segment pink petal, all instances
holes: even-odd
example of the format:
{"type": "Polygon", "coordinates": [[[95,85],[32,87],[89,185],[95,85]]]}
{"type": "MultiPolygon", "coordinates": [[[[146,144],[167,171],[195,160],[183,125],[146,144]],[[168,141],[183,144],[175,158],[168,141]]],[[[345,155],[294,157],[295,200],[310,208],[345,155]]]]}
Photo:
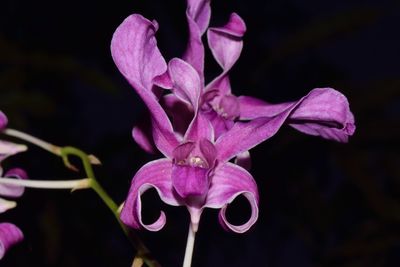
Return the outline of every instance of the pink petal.
{"type": "Polygon", "coordinates": [[[200,197],[204,196],[207,192],[208,188],[208,168],[186,165],[174,164],[172,170],[172,182],[174,188],[181,198],[185,199],[189,197],[200,197]]]}
{"type": "Polygon", "coordinates": [[[238,97],[240,108],[240,120],[250,120],[261,117],[273,117],[279,114],[284,110],[291,106],[294,102],[281,103],[275,104],[267,103],[260,99],[248,96],[240,96],[238,97]]]}
{"type": "Polygon", "coordinates": [[[111,44],[111,50],[114,61],[120,71],[134,88],[149,109],[153,123],[153,135],[154,141],[158,149],[168,157],[174,148],[179,142],[173,131],[172,126],[165,112],[159,103],[157,97],[153,92],[153,82],[154,78],[166,72],[167,66],[165,61],[158,49],[156,40],[154,36],[158,26],[155,22],[151,22],[140,15],[134,14],[125,19],[115,32],[111,44]]]}
{"type": "Polygon", "coordinates": [[[187,8],[186,12],[187,16],[191,18],[196,24],[201,34],[204,34],[208,26],[211,14],[210,1],[211,0],[187,0],[187,8]]]}
{"type": "Polygon", "coordinates": [[[9,156],[15,155],[16,154],[27,150],[27,147],[24,145],[17,144],[10,142],[0,140],[0,162],[2,161],[9,156]]]}
{"type": "Polygon", "coordinates": [[[246,30],[246,26],[243,20],[236,13],[232,13],[227,24],[222,27],[216,28],[210,28],[207,34],[209,46],[215,59],[216,59],[218,63],[224,70],[228,70],[232,67],[239,57],[243,46],[242,38],[246,30]]]}
{"type": "Polygon", "coordinates": [[[205,31],[208,26],[211,14],[210,0],[187,0],[187,6],[186,15],[189,27],[189,40],[188,45],[183,57],[184,60],[194,67],[194,68],[198,73],[203,85],[204,77],[203,73],[204,69],[204,47],[201,38],[205,31]]]}
{"type": "Polygon", "coordinates": [[[259,199],[257,186],[253,178],[246,170],[234,164],[228,162],[218,167],[217,168],[212,178],[211,184],[204,207],[218,209],[222,208],[219,215],[220,222],[223,227],[238,233],[246,232],[256,221],[258,217],[258,203],[259,199]],[[249,201],[252,210],[250,219],[244,225],[233,225],[228,222],[225,215],[226,210],[229,204],[239,195],[245,196],[249,201]]]}
{"type": "Polygon", "coordinates": [[[213,143],[206,139],[201,139],[199,142],[199,146],[202,157],[205,159],[209,167],[213,167],[215,163],[215,161],[217,154],[215,147],[213,143]]]}
{"type": "Polygon", "coordinates": [[[231,88],[230,81],[228,75],[228,71],[224,72],[207,85],[205,91],[213,90],[217,90],[221,95],[231,94],[231,88]]]}
{"type": "Polygon", "coordinates": [[[128,226],[138,229],[142,227],[151,231],[159,231],[166,223],[166,215],[161,211],[160,217],[153,224],[145,225],[142,221],[141,208],[141,195],[150,188],[155,188],[157,191],[162,201],[170,205],[177,206],[184,205],[175,197],[171,179],[172,167],[172,161],[166,158],[149,162],[145,165],[137,172],[133,178],[129,192],[121,213],[121,220],[128,226]]]}
{"type": "Polygon", "coordinates": [[[271,137],[279,130],[289,113],[287,112],[280,114],[282,115],[272,118],[258,118],[248,122],[236,122],[232,128],[218,138],[215,144],[218,154],[218,160],[225,162],[239,154],[248,150],[271,137]]]}
{"type": "Polygon", "coordinates": [[[16,207],[17,203],[14,201],[7,200],[2,198],[0,198],[0,213],[3,213],[10,209],[12,209],[16,207]]]}
{"type": "Polygon", "coordinates": [[[176,162],[186,161],[190,154],[194,149],[196,145],[194,142],[186,142],[175,148],[175,149],[173,152],[173,157],[176,162]]]}
{"type": "MultiPolygon", "coordinates": [[[[347,141],[348,136],[354,134],[354,118],[349,109],[347,100],[343,95],[332,89],[326,88],[324,89],[314,89],[306,96],[300,100],[289,105],[279,113],[271,117],[267,116],[256,118],[249,122],[239,122],[234,125],[231,130],[220,136],[216,142],[216,147],[219,154],[218,158],[222,161],[228,160],[238,154],[247,150],[272,137],[280,128],[286,122],[300,124],[305,120],[316,124],[320,127],[316,133],[326,138],[337,140],[342,142],[347,141]]],[[[301,129],[306,131],[310,134],[314,133],[305,127],[301,129]]]]}
{"type": "Polygon", "coordinates": [[[194,68],[186,62],[178,58],[173,58],[169,63],[168,68],[168,72],[171,79],[173,83],[173,90],[176,96],[183,100],[192,105],[194,110],[198,110],[199,101],[201,90],[201,84],[199,76],[194,68]]]}
{"type": "Polygon", "coordinates": [[[155,154],[157,150],[155,146],[154,142],[152,138],[151,119],[149,115],[147,114],[146,114],[133,129],[132,132],[132,136],[136,143],[145,151],[150,154],[155,154]]]}
{"type": "Polygon", "coordinates": [[[236,13],[232,13],[227,24],[222,27],[214,28],[210,28],[207,33],[209,46],[215,59],[216,59],[219,65],[223,68],[223,72],[220,75],[207,85],[206,90],[218,89],[223,94],[228,94],[231,92],[229,80],[227,74],[240,56],[243,45],[242,38],[246,30],[246,26],[243,20],[236,13]]]}
{"type": "Polygon", "coordinates": [[[203,114],[199,112],[195,116],[188,128],[186,133],[184,137],[184,140],[191,141],[197,141],[203,139],[214,141],[214,131],[213,127],[208,119],[203,114]]]}
{"type": "Polygon", "coordinates": [[[354,117],[350,110],[347,98],[339,92],[331,88],[318,88],[312,90],[309,94],[297,102],[293,102],[277,104],[270,104],[254,98],[248,97],[239,97],[240,105],[241,119],[252,119],[256,117],[271,117],[276,116],[290,106],[296,103],[296,107],[291,113],[287,121],[289,125],[304,133],[321,137],[341,142],[347,142],[349,136],[353,135],[355,130],[354,117]]]}
{"type": "MultiPolygon", "coordinates": [[[[22,186],[0,184],[0,194],[1,196],[10,197],[14,197],[14,198],[22,196],[24,192],[24,187],[22,186]]],[[[19,168],[15,168],[10,170],[5,174],[5,177],[9,178],[14,177],[18,179],[28,179],[27,173],[23,170],[19,168]]]]}
{"type": "Polygon", "coordinates": [[[235,164],[240,166],[248,171],[250,171],[251,167],[251,157],[249,151],[245,151],[237,155],[234,162],[235,164]]]}
{"type": "Polygon", "coordinates": [[[9,223],[0,223],[0,259],[2,259],[7,251],[13,246],[18,243],[22,241],[24,237],[22,232],[18,227],[13,224],[9,223]]]}
{"type": "Polygon", "coordinates": [[[1,111],[0,112],[0,131],[4,129],[7,126],[8,120],[5,114],[1,111]]]}
{"type": "Polygon", "coordinates": [[[226,119],[221,116],[215,111],[211,108],[210,110],[202,112],[202,115],[209,120],[214,130],[215,139],[216,139],[224,133],[226,132],[233,127],[235,121],[226,119]]]}

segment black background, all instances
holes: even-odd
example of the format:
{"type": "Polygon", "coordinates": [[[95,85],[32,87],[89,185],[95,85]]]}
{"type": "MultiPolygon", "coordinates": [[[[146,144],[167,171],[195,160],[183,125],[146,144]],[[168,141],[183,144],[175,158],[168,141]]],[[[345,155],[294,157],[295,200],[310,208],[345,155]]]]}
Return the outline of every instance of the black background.
{"type": "MultiPolygon", "coordinates": [[[[216,210],[206,210],[203,214],[196,242],[193,266],[264,266],[277,267],[298,266],[397,266],[400,262],[400,167],[399,143],[400,131],[400,60],[399,7],[395,1],[333,1],[265,0],[227,1],[213,0],[211,26],[221,26],[232,12],[237,12],[245,21],[248,28],[241,57],[231,72],[233,93],[252,95],[270,102],[279,102],[297,100],[313,88],[330,86],[347,95],[356,119],[357,131],[348,144],[340,144],[304,135],[286,126],[275,136],[252,151],[254,175],[260,190],[260,217],[255,226],[245,234],[226,233],[218,223],[216,210]]],[[[166,59],[182,55],[187,37],[184,0],[120,1],[47,1],[2,0],[0,11],[0,109],[8,115],[11,127],[19,129],[59,145],[73,145],[98,156],[104,165],[95,169],[99,180],[119,204],[125,199],[132,175],[145,163],[154,158],[142,152],[131,138],[131,128],[142,116],[145,108],[113,63],[109,49],[112,33],[125,17],[135,12],[159,22],[158,45],[166,59]]],[[[109,211],[92,191],[49,191],[28,189],[14,210],[0,215],[0,221],[12,221],[24,230],[25,241],[11,250],[1,262],[0,266],[107,266],[130,266],[135,252],[109,211]]],[[[140,231],[140,235],[163,266],[180,266],[183,258],[188,221],[186,208],[169,207],[161,203],[154,191],[144,196],[145,221],[149,222],[157,216],[160,207],[167,212],[167,225],[159,232],[140,231]]],[[[20,166],[27,170],[31,179],[79,179],[82,175],[65,170],[60,159],[32,146],[29,152],[14,157],[3,164],[5,168],[20,166]]],[[[243,222],[250,215],[246,203],[239,200],[232,204],[229,215],[233,222],[243,222]]],[[[209,81],[221,71],[207,51],[205,80],[209,81]]]]}

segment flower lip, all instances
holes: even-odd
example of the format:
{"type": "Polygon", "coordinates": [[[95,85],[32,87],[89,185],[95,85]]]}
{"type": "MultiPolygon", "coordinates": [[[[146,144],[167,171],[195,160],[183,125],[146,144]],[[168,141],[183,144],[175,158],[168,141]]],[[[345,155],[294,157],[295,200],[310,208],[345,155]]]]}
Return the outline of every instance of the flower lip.
{"type": "Polygon", "coordinates": [[[213,144],[205,138],[195,143],[190,141],[180,145],[174,151],[174,155],[172,171],[172,175],[173,187],[180,197],[194,205],[198,206],[203,204],[208,191],[210,180],[210,175],[213,168],[215,167],[216,151],[213,144]]]}

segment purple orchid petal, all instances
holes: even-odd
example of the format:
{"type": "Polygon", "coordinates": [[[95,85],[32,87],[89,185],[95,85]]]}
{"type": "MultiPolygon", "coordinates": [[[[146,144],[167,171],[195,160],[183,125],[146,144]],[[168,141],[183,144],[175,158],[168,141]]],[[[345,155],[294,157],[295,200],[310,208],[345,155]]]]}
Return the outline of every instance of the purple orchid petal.
{"type": "Polygon", "coordinates": [[[273,117],[279,114],[284,110],[291,106],[295,102],[290,102],[274,104],[268,103],[260,99],[254,97],[246,96],[240,96],[238,97],[240,108],[240,120],[250,120],[261,117],[273,117]]]}
{"type": "Polygon", "coordinates": [[[22,241],[24,237],[22,232],[18,227],[13,224],[9,223],[0,223],[0,259],[2,259],[7,251],[13,246],[18,243],[22,241]]]}
{"type": "Polygon", "coordinates": [[[208,166],[211,167],[215,165],[215,161],[217,156],[217,152],[213,143],[206,139],[201,139],[199,143],[199,148],[202,156],[206,161],[208,166]]]}
{"type": "Polygon", "coordinates": [[[220,223],[225,229],[229,229],[237,233],[242,233],[247,231],[256,221],[258,217],[258,205],[259,199],[257,186],[252,176],[244,169],[234,164],[228,162],[216,168],[216,169],[212,178],[211,184],[204,207],[217,209],[221,209],[219,216],[220,223]],[[239,195],[245,196],[248,200],[251,206],[251,217],[244,225],[233,225],[228,222],[225,215],[228,205],[239,195]]]}
{"type": "MultiPolygon", "coordinates": [[[[10,197],[14,197],[14,198],[22,196],[23,193],[25,188],[22,186],[0,184],[0,194],[1,196],[10,197]]],[[[28,179],[27,173],[22,169],[18,168],[16,168],[9,170],[5,175],[5,177],[9,178],[10,177],[20,179],[28,179]]]]}
{"type": "Polygon", "coordinates": [[[178,194],[181,198],[185,199],[189,197],[198,197],[205,196],[208,190],[209,183],[208,174],[208,168],[196,166],[186,165],[174,164],[172,170],[172,181],[174,188],[178,194]]]}
{"type": "Polygon", "coordinates": [[[298,110],[300,110],[295,117],[297,120],[302,119],[314,120],[323,126],[324,124],[329,129],[319,128],[321,134],[325,129],[327,133],[322,137],[333,139],[340,141],[347,141],[348,136],[353,134],[355,128],[354,123],[354,118],[349,109],[347,101],[343,95],[332,89],[314,89],[306,96],[297,102],[293,103],[279,113],[272,117],[262,117],[256,118],[249,122],[238,122],[233,126],[231,130],[220,136],[216,142],[216,147],[219,154],[218,159],[222,161],[228,160],[236,155],[253,147],[273,136],[286,121],[298,110]],[[329,127],[334,130],[330,131],[329,127]],[[338,124],[341,127],[337,128],[338,124]]]}
{"type": "Polygon", "coordinates": [[[192,105],[194,110],[198,109],[199,102],[201,90],[201,84],[199,76],[195,69],[190,65],[186,62],[178,58],[173,58],[169,63],[168,68],[168,72],[171,79],[173,83],[173,90],[176,96],[180,98],[188,103],[192,105]]]}
{"type": "Polygon", "coordinates": [[[0,131],[4,129],[7,125],[8,124],[8,120],[5,114],[1,111],[0,112],[0,131]]]}
{"type": "Polygon", "coordinates": [[[188,128],[186,133],[184,137],[185,140],[191,141],[202,140],[200,139],[214,140],[214,130],[212,125],[208,119],[201,113],[197,113],[188,128]]]}
{"type": "Polygon", "coordinates": [[[184,54],[183,59],[187,62],[194,67],[194,69],[198,72],[202,85],[204,82],[204,77],[203,73],[204,69],[204,47],[201,38],[208,26],[211,14],[210,0],[187,0],[187,6],[186,15],[188,23],[189,29],[189,39],[188,46],[184,54]]]}
{"type": "Polygon", "coordinates": [[[196,145],[194,142],[187,142],[178,146],[173,152],[173,157],[177,164],[184,163],[194,149],[196,145]]]}
{"type": "Polygon", "coordinates": [[[186,200],[188,197],[192,197],[190,203],[186,204],[193,206],[200,207],[203,203],[204,198],[207,193],[209,186],[209,171],[214,167],[216,156],[216,152],[213,144],[209,141],[203,138],[199,143],[189,142],[185,143],[177,147],[174,152],[174,164],[172,170],[172,181],[175,189],[179,196],[186,200]],[[195,196],[196,201],[192,200],[195,196]]]}
{"type": "Polygon", "coordinates": [[[196,24],[201,34],[205,34],[204,33],[208,27],[211,15],[210,0],[187,0],[187,6],[186,15],[190,17],[196,24]]]}
{"type": "Polygon", "coordinates": [[[240,116],[240,105],[237,97],[233,95],[226,95],[221,98],[219,105],[222,111],[222,117],[223,117],[229,120],[233,120],[240,116]]]}
{"type": "Polygon", "coordinates": [[[152,136],[151,118],[148,113],[143,115],[143,119],[139,120],[138,124],[133,128],[132,132],[132,136],[136,143],[145,151],[150,154],[155,154],[157,151],[152,136]]]}
{"type": "Polygon", "coordinates": [[[209,46],[215,59],[216,59],[219,65],[225,70],[229,70],[235,63],[239,57],[243,46],[242,38],[246,30],[246,26],[243,20],[236,13],[232,13],[227,24],[222,27],[214,28],[210,28],[207,34],[209,46]]]}
{"type": "Polygon", "coordinates": [[[353,135],[355,130],[354,117],[350,110],[347,98],[339,92],[331,88],[318,88],[312,90],[309,94],[297,102],[293,102],[277,104],[270,104],[254,98],[245,96],[239,97],[240,107],[240,119],[253,119],[257,117],[272,117],[276,116],[289,107],[295,104],[297,105],[288,118],[287,123],[294,128],[304,133],[342,142],[347,142],[349,136],[353,135]]]}
{"type": "Polygon", "coordinates": [[[159,150],[166,156],[170,156],[173,150],[179,143],[178,139],[173,132],[172,126],[165,112],[159,103],[157,97],[153,92],[154,78],[161,75],[166,72],[167,66],[165,61],[157,47],[157,43],[154,36],[158,26],[155,22],[151,22],[140,15],[134,14],[125,19],[115,32],[111,44],[111,50],[114,61],[120,71],[134,88],[145,103],[149,110],[152,118],[154,142],[159,150]]]}
{"type": "Polygon", "coordinates": [[[24,145],[17,144],[10,142],[0,140],[0,162],[2,161],[9,156],[14,155],[16,154],[27,150],[27,147],[24,145]]]}
{"type": "Polygon", "coordinates": [[[149,134],[147,130],[149,130],[147,127],[146,129],[139,126],[135,126],[132,131],[132,136],[136,143],[145,151],[150,154],[155,154],[156,152],[156,150],[153,142],[151,138],[151,133],[149,134]]]}
{"type": "Polygon", "coordinates": [[[219,115],[216,111],[212,110],[210,110],[202,113],[203,116],[207,118],[210,122],[214,130],[214,134],[216,139],[224,133],[226,132],[233,127],[234,123],[234,121],[230,120],[228,120],[219,115]]]}
{"type": "Polygon", "coordinates": [[[236,156],[234,163],[239,166],[240,166],[248,171],[251,169],[251,163],[252,165],[251,158],[249,151],[245,151],[237,155],[236,156]]]}
{"type": "Polygon", "coordinates": [[[215,59],[216,59],[219,65],[223,68],[223,72],[220,75],[207,85],[206,90],[218,89],[222,95],[226,94],[230,94],[231,90],[229,79],[227,74],[240,56],[243,45],[242,38],[246,30],[246,26],[243,20],[236,13],[232,13],[227,24],[222,27],[214,28],[210,28],[207,33],[209,46],[215,59]]]}
{"type": "Polygon", "coordinates": [[[121,212],[121,220],[128,226],[138,229],[142,227],[151,231],[159,231],[166,223],[166,215],[161,211],[160,217],[153,224],[145,225],[142,221],[141,208],[141,195],[147,190],[154,187],[157,191],[162,201],[170,205],[177,206],[184,205],[175,197],[171,179],[172,167],[172,161],[164,158],[150,162],[143,166],[135,175],[132,181],[128,196],[121,212]]]}
{"type": "Polygon", "coordinates": [[[153,81],[154,85],[158,86],[165,89],[172,89],[173,85],[172,81],[168,73],[169,72],[166,72],[162,74],[153,78],[153,81]]]}

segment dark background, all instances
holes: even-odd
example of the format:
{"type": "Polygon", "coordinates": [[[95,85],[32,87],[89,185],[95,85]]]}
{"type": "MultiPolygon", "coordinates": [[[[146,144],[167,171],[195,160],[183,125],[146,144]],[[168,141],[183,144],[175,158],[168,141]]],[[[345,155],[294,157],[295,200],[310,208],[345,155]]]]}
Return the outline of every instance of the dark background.
{"type": "MultiPolygon", "coordinates": [[[[207,209],[203,214],[196,242],[193,266],[266,266],[270,267],[337,266],[400,266],[400,157],[399,153],[400,117],[400,11],[396,1],[333,1],[265,0],[228,1],[214,0],[211,26],[222,25],[233,11],[241,15],[248,27],[241,57],[232,71],[232,87],[235,94],[253,95],[271,102],[280,102],[298,99],[315,87],[334,87],[348,96],[358,129],[348,144],[341,144],[302,134],[286,126],[277,135],[253,150],[253,174],[258,184],[261,197],[259,221],[248,233],[240,234],[226,233],[217,222],[217,211],[207,209]]],[[[118,71],[111,58],[109,46],[113,32],[128,14],[140,13],[159,22],[158,44],[167,60],[182,53],[185,47],[187,35],[184,0],[120,1],[44,1],[2,0],[0,11],[0,107],[10,118],[10,127],[22,130],[59,145],[73,145],[98,156],[104,165],[96,168],[97,177],[118,203],[124,200],[133,174],[145,163],[154,158],[142,152],[131,138],[131,128],[142,116],[145,108],[133,90],[118,71]]],[[[92,191],[49,191],[28,189],[14,210],[0,215],[0,221],[12,221],[21,227],[25,234],[25,241],[11,250],[1,262],[1,266],[98,266],[130,266],[135,252],[109,211],[92,191]]],[[[154,191],[144,196],[145,221],[149,222],[157,216],[160,208],[166,211],[168,221],[164,229],[156,233],[141,231],[140,235],[163,266],[180,266],[183,259],[188,220],[186,208],[169,207],[161,203],[154,191]]],[[[60,159],[32,146],[30,150],[5,162],[5,167],[22,166],[29,172],[31,179],[64,179],[79,178],[83,176],[64,169],[60,159]]],[[[250,214],[244,201],[232,203],[229,215],[234,222],[243,222],[250,214]]],[[[208,81],[221,72],[207,50],[206,75],[208,81]]]]}

